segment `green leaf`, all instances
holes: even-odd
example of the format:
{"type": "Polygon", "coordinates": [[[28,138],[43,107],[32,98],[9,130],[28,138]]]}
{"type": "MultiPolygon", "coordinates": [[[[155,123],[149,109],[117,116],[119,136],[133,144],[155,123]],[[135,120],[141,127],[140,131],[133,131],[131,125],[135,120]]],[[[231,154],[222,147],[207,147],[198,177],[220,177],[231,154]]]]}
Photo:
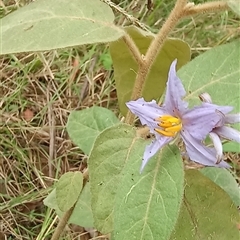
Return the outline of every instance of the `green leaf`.
{"type": "MultiPolygon", "coordinates": [[[[88,163],[90,183],[90,189],[92,197],[92,208],[94,219],[94,225],[100,232],[104,233],[108,233],[112,232],[113,228],[113,211],[114,201],[118,186],[121,179],[121,172],[126,160],[129,146],[131,146],[132,142],[136,138],[135,133],[130,126],[126,125],[119,125],[107,129],[100,134],[95,141],[94,146],[89,157],[88,163]]],[[[140,168],[141,156],[140,158],[139,165],[139,170],[140,168]]],[[[142,145],[138,147],[141,149],[142,145]]]]}
{"type": "MultiPolygon", "coordinates": [[[[154,235],[158,237],[159,231],[159,226],[164,229],[164,236],[168,235],[173,227],[178,214],[178,208],[181,201],[183,186],[183,172],[181,159],[178,152],[175,147],[167,148],[151,160],[144,170],[142,176],[140,173],[140,168],[143,154],[147,141],[138,137],[135,131],[129,125],[122,124],[107,129],[98,136],[95,142],[88,161],[92,198],[92,207],[95,225],[96,228],[103,233],[110,233],[114,230],[120,232],[115,234],[116,239],[120,239],[129,225],[134,220],[126,217],[131,215],[128,207],[133,205],[133,200],[136,200],[136,210],[130,208],[133,212],[144,210],[135,217],[135,221],[138,217],[141,222],[142,230],[141,235],[148,236],[147,224],[144,228],[143,217],[150,218],[145,220],[150,228],[154,230],[154,235]],[[160,218],[152,222],[157,209],[159,210],[158,215],[161,216],[161,212],[165,208],[163,215],[166,213],[169,218],[160,218]],[[121,201],[126,205],[126,209],[122,210],[121,201]],[[141,196],[139,199],[135,198],[135,194],[141,196]],[[113,229],[113,213],[115,218],[113,229]],[[166,185],[171,191],[166,191],[166,185]],[[158,227],[156,230],[156,224],[154,222],[158,222],[158,227]],[[119,231],[122,226],[124,230],[119,231]],[[127,216],[120,216],[125,213],[127,216]],[[167,225],[168,229],[162,226],[167,225]]],[[[128,239],[141,239],[137,237],[139,233],[129,232],[128,239]]]]}
{"type": "MultiPolygon", "coordinates": [[[[190,49],[187,43],[181,40],[177,39],[167,39],[163,47],[157,57],[154,63],[147,79],[146,78],[145,86],[143,92],[143,96],[145,99],[147,101],[160,98],[163,93],[165,89],[167,77],[170,65],[174,59],[178,58],[178,69],[185,64],[190,60],[190,49]]],[[[110,46],[110,52],[113,60],[114,72],[116,83],[117,92],[120,109],[122,114],[125,115],[127,111],[125,103],[130,100],[130,98],[133,88],[138,68],[138,66],[136,62],[133,58],[129,50],[124,41],[121,39],[111,43],[110,46]]],[[[145,54],[150,44],[154,37],[154,35],[140,30],[135,27],[128,27],[124,29],[131,37],[139,49],[141,54],[145,54]]]]}
{"type": "Polygon", "coordinates": [[[1,43],[0,54],[34,51],[42,51],[75,46],[80,45],[115,41],[123,35],[124,31],[113,24],[114,16],[110,7],[98,0],[73,0],[69,1],[61,0],[38,0],[25,6],[1,19],[1,43]]]}
{"type": "MultiPolygon", "coordinates": [[[[94,227],[91,207],[91,203],[90,198],[91,200],[90,189],[90,184],[87,182],[84,187],[78,199],[72,214],[68,222],[68,223],[72,223],[83,227],[88,228],[94,227]]],[[[58,207],[56,197],[56,189],[55,189],[43,200],[44,204],[50,208],[55,209],[57,213],[60,217],[62,217],[64,213],[58,207]]]]}
{"type": "Polygon", "coordinates": [[[137,146],[131,145],[132,149],[129,149],[128,159],[126,159],[126,164],[123,170],[123,175],[121,183],[116,196],[114,207],[114,226],[115,240],[122,240],[135,239],[142,240],[146,239],[150,240],[153,239],[162,240],[169,239],[170,235],[173,230],[177,220],[183,196],[184,174],[182,160],[178,149],[176,146],[166,147],[155,156],[149,163],[149,165],[142,175],[138,174],[141,157],[137,146]]]}
{"type": "MultiPolygon", "coordinates": [[[[240,144],[237,142],[227,141],[229,142],[224,143],[223,146],[223,151],[226,152],[240,153],[240,144]]],[[[240,131],[240,123],[235,123],[237,124],[233,124],[232,127],[239,131],[240,131]]],[[[237,111],[238,112],[240,112],[240,105],[239,103],[239,107],[237,111]]],[[[240,83],[240,75],[239,77],[239,85],[240,83]]],[[[236,110],[235,111],[236,113],[236,110]]]]}
{"type": "Polygon", "coordinates": [[[58,207],[61,211],[65,212],[71,208],[76,202],[82,189],[83,181],[83,177],[81,172],[77,171],[75,172],[68,172],[61,176],[58,183],[57,182],[56,191],[56,199],[58,206],[58,207]]]}
{"type": "Polygon", "coordinates": [[[240,16],[240,4],[239,0],[227,0],[228,5],[233,11],[234,12],[238,15],[240,16]]]}
{"type": "Polygon", "coordinates": [[[43,200],[44,205],[52,209],[56,209],[54,210],[58,209],[60,212],[60,208],[59,210],[56,200],[56,189],[54,188],[52,192],[43,200]]]}
{"type": "Polygon", "coordinates": [[[185,176],[186,184],[184,201],[182,207],[175,231],[172,235],[171,240],[201,240],[205,239],[214,240],[239,239],[239,233],[237,227],[239,220],[239,214],[237,209],[227,194],[218,186],[209,179],[196,170],[187,170],[185,176]]]}
{"type": "Polygon", "coordinates": [[[240,41],[236,41],[231,43],[224,45],[216,47],[200,55],[183,67],[178,71],[178,75],[183,82],[185,86],[187,93],[185,100],[189,100],[191,106],[201,103],[198,96],[202,93],[206,92],[210,94],[214,103],[221,105],[230,105],[235,107],[235,112],[240,112],[240,105],[239,84],[240,80],[239,55],[240,41]]]}
{"type": "Polygon", "coordinates": [[[223,146],[223,151],[226,152],[233,152],[240,153],[240,147],[239,143],[235,142],[226,142],[228,143],[224,143],[223,146]]]}
{"type": "Polygon", "coordinates": [[[202,174],[209,178],[215,183],[221,187],[225,192],[227,192],[230,197],[235,204],[236,206],[240,206],[240,189],[235,179],[231,173],[226,169],[220,168],[210,167],[206,167],[200,170],[202,174]]]}
{"type": "Polygon", "coordinates": [[[113,112],[105,108],[95,106],[90,108],[79,111],[72,111],[68,119],[67,128],[68,133],[73,142],[87,155],[89,154],[95,140],[99,133],[105,129],[119,123],[118,119],[113,112]]]}

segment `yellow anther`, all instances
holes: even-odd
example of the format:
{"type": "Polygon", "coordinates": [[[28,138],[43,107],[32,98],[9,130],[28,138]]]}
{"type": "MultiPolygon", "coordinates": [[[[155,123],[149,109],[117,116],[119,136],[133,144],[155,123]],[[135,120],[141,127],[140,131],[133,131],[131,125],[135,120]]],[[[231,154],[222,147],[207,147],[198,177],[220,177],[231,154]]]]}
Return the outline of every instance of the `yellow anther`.
{"type": "Polygon", "coordinates": [[[174,123],[179,124],[181,122],[180,119],[173,117],[170,118],[164,121],[167,121],[171,123],[174,123]]]}
{"type": "Polygon", "coordinates": [[[160,117],[157,119],[161,121],[168,120],[169,118],[173,118],[173,116],[169,115],[165,115],[160,117]]]}
{"type": "Polygon", "coordinates": [[[165,129],[166,132],[174,132],[175,133],[180,131],[182,127],[182,125],[180,124],[178,125],[166,128],[165,129]]]}
{"type": "Polygon", "coordinates": [[[165,115],[160,117],[154,120],[158,122],[159,122],[158,125],[160,128],[160,129],[157,128],[154,130],[160,134],[165,135],[163,136],[173,137],[180,131],[182,127],[181,120],[178,118],[169,115],[165,115]]]}
{"type": "Polygon", "coordinates": [[[171,127],[172,125],[172,123],[168,122],[160,122],[158,125],[161,127],[166,128],[167,127],[171,127]]]}
{"type": "Polygon", "coordinates": [[[154,120],[161,122],[162,122],[177,123],[178,125],[181,121],[181,120],[175,117],[169,115],[165,115],[163,116],[162,116],[154,120]]]}
{"type": "Polygon", "coordinates": [[[169,137],[174,137],[175,135],[175,133],[171,132],[167,132],[163,130],[159,129],[154,129],[155,131],[162,135],[169,137]]]}

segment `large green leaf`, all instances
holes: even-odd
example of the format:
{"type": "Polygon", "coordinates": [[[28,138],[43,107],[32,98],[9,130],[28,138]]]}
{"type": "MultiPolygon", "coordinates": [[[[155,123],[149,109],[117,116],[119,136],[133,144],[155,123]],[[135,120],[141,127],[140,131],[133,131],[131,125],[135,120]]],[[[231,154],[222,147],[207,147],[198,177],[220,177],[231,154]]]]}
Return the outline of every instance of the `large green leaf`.
{"type": "Polygon", "coordinates": [[[178,150],[176,146],[166,147],[161,151],[151,161],[143,175],[138,174],[139,165],[141,157],[137,146],[131,145],[132,149],[131,149],[125,166],[123,170],[124,174],[116,196],[114,207],[114,233],[115,240],[126,240],[130,239],[147,240],[163,240],[168,239],[176,223],[183,196],[184,176],[182,161],[178,150]]]}
{"type": "MultiPolygon", "coordinates": [[[[146,80],[145,85],[143,92],[143,97],[147,100],[157,99],[164,93],[168,73],[170,65],[174,59],[178,58],[178,69],[185,64],[190,60],[190,49],[187,43],[181,40],[177,39],[167,39],[163,47],[157,57],[155,62],[152,67],[151,71],[148,76],[146,80]]],[[[138,66],[136,62],[133,58],[129,50],[124,41],[121,39],[117,41],[110,44],[110,52],[113,60],[114,72],[116,83],[117,92],[120,109],[122,114],[126,115],[127,109],[125,103],[130,100],[131,95],[136,77],[138,66]]],[[[139,49],[141,54],[145,54],[150,44],[154,37],[154,35],[140,30],[135,27],[128,27],[124,29],[131,37],[139,49]]]]}
{"type": "Polygon", "coordinates": [[[63,0],[38,0],[21,8],[1,19],[1,43],[0,54],[33,51],[41,51],[87,44],[106,42],[114,41],[121,37],[125,32],[113,24],[114,16],[111,9],[105,4],[98,0],[73,0],[69,1],[63,0]]]}
{"type": "Polygon", "coordinates": [[[237,209],[227,194],[218,186],[209,179],[196,170],[187,170],[185,177],[186,182],[185,195],[181,211],[174,233],[172,235],[171,240],[201,240],[205,239],[214,240],[239,239],[239,233],[237,227],[239,220],[239,214],[237,209]]]}
{"type": "Polygon", "coordinates": [[[118,119],[113,112],[105,108],[95,106],[90,108],[79,111],[72,111],[69,116],[67,126],[67,130],[69,135],[72,140],[84,153],[88,155],[96,138],[100,132],[109,127],[119,123],[118,119]]]}
{"type": "MultiPolygon", "coordinates": [[[[72,214],[68,222],[68,223],[72,223],[83,227],[88,228],[94,227],[91,206],[91,205],[90,184],[87,182],[84,187],[79,197],[75,206],[72,214]]],[[[44,204],[50,208],[55,209],[57,213],[61,218],[64,213],[58,207],[58,205],[56,199],[56,189],[55,189],[43,200],[44,204]]]]}
{"type": "Polygon", "coordinates": [[[239,0],[227,0],[228,5],[236,14],[240,16],[240,4],[239,0]]]}
{"type": "MultiPolygon", "coordinates": [[[[92,209],[96,228],[103,233],[107,233],[112,232],[113,228],[113,209],[116,192],[122,177],[121,174],[122,169],[128,157],[128,150],[129,146],[133,143],[133,139],[136,139],[135,133],[130,126],[124,125],[125,126],[120,125],[107,129],[98,136],[96,140],[88,161],[90,184],[90,189],[92,196],[92,209]]],[[[141,143],[138,142],[139,152],[143,146],[143,142],[141,143]]],[[[140,168],[141,156],[139,156],[139,170],[140,168]]]]}
{"type": "MultiPolygon", "coordinates": [[[[236,142],[226,142],[228,143],[224,143],[223,146],[223,151],[226,152],[233,152],[240,153],[240,144],[236,142]]],[[[237,128],[240,129],[240,127],[237,128]]]]}
{"type": "Polygon", "coordinates": [[[144,170],[140,175],[140,167],[143,154],[147,142],[137,136],[135,130],[130,126],[122,124],[107,129],[98,136],[95,142],[89,158],[89,170],[92,198],[92,208],[95,221],[95,227],[103,233],[115,232],[114,239],[149,239],[149,229],[151,229],[153,236],[160,240],[168,236],[173,228],[177,218],[182,197],[183,187],[183,168],[181,159],[178,150],[174,147],[167,147],[153,158],[151,160],[144,170]],[[134,221],[138,223],[131,229],[134,221]]]}
{"type": "Polygon", "coordinates": [[[76,203],[82,189],[83,183],[83,176],[81,172],[77,171],[75,172],[68,172],[61,176],[58,183],[57,182],[56,193],[56,199],[58,206],[58,207],[61,211],[65,212],[68,210],[76,203]]]}
{"type": "Polygon", "coordinates": [[[178,71],[178,75],[184,83],[187,93],[185,100],[189,100],[190,105],[199,104],[200,101],[198,97],[200,93],[206,92],[210,94],[214,103],[218,104],[227,105],[231,105],[235,107],[235,112],[240,112],[240,93],[239,95],[240,87],[240,57],[239,53],[240,45],[240,41],[236,41],[229,44],[223,45],[212,49],[197,57],[178,71]]]}
{"type": "Polygon", "coordinates": [[[231,173],[226,169],[222,168],[210,167],[206,167],[200,170],[202,173],[203,174],[209,178],[218,185],[224,190],[226,191],[236,206],[240,206],[240,189],[235,179],[231,173]]]}

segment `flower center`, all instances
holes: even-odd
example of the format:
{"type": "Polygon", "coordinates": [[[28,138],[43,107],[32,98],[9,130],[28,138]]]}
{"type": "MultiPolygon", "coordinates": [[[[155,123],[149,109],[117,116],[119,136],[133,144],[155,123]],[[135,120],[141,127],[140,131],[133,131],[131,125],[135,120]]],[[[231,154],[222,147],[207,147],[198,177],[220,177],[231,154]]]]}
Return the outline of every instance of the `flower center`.
{"type": "Polygon", "coordinates": [[[165,115],[160,117],[154,120],[158,122],[158,126],[161,127],[160,129],[158,128],[153,129],[160,134],[161,134],[168,137],[174,137],[177,133],[178,132],[182,129],[182,124],[180,119],[169,115],[165,115]]]}

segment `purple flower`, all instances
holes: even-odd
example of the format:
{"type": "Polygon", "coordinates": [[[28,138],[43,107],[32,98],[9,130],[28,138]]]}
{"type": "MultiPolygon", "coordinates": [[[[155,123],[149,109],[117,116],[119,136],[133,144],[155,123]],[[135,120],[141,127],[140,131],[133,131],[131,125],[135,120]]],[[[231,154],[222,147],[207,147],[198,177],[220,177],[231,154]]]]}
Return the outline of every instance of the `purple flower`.
{"type": "Polygon", "coordinates": [[[223,149],[222,145],[221,138],[240,143],[240,132],[235,129],[231,128],[230,124],[240,123],[240,113],[234,114],[227,114],[233,110],[233,107],[229,107],[229,111],[221,111],[218,105],[214,105],[210,96],[208,93],[204,93],[199,96],[199,97],[203,102],[212,104],[217,110],[219,110],[219,114],[223,115],[221,120],[209,134],[210,137],[213,143],[214,147],[216,151],[217,159],[217,164],[221,162],[223,158],[223,149]]]}
{"type": "Polygon", "coordinates": [[[185,144],[188,155],[190,159],[201,164],[211,166],[226,167],[230,166],[227,163],[223,162],[216,164],[217,161],[216,156],[216,150],[213,148],[206,147],[202,142],[218,123],[222,121],[222,115],[218,113],[218,111],[224,112],[230,111],[232,108],[218,106],[218,110],[217,112],[215,106],[209,103],[204,103],[200,106],[195,107],[192,109],[188,109],[188,103],[182,100],[182,99],[186,94],[185,90],[180,80],[177,76],[175,70],[177,61],[175,60],[171,65],[169,70],[168,79],[164,104],[161,106],[157,105],[156,101],[147,102],[142,98],[135,101],[129,101],[126,105],[131,111],[133,113],[138,116],[142,124],[146,125],[150,128],[150,132],[155,135],[155,139],[151,144],[146,147],[144,154],[140,171],[141,172],[146,165],[149,159],[156,154],[157,151],[172,140],[179,132],[185,144]]]}

